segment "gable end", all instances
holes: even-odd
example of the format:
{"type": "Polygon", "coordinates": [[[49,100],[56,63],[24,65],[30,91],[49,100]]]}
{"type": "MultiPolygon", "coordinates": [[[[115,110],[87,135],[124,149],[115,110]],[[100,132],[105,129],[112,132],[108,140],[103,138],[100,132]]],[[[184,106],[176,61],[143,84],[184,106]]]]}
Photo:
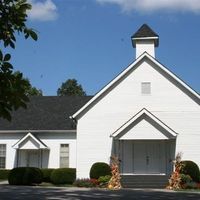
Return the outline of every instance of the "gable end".
{"type": "Polygon", "coordinates": [[[177,85],[179,89],[185,93],[194,101],[199,105],[200,105],[200,97],[198,93],[190,87],[178,77],[163,65],[160,63],[146,52],[145,52],[116,77],[110,82],[101,90],[87,103],[80,109],[74,114],[73,113],[72,118],[80,119],[85,113],[99,101],[108,93],[112,90],[122,81],[131,73],[138,67],[140,67],[140,63],[144,61],[153,63],[154,69],[155,69],[166,78],[173,84],[177,85]]]}

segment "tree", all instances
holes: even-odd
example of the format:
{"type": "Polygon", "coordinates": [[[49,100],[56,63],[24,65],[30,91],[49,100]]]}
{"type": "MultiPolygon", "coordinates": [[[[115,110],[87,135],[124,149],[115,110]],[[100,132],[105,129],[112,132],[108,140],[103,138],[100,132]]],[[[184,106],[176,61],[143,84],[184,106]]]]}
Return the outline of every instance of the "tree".
{"type": "MultiPolygon", "coordinates": [[[[24,86],[23,84],[26,96],[42,96],[43,94],[42,90],[41,89],[37,89],[37,88],[32,86],[29,79],[27,78],[23,78],[25,82],[24,86]]],[[[13,73],[15,74],[14,75],[16,76],[21,73],[18,71],[17,71],[13,73]]]]}
{"type": "Polygon", "coordinates": [[[63,83],[62,84],[60,88],[58,88],[57,93],[58,96],[67,96],[65,95],[74,96],[85,96],[86,94],[81,85],[79,84],[78,83],[76,79],[69,79],[67,80],[63,83]]]}
{"type": "Polygon", "coordinates": [[[27,89],[27,93],[26,91],[28,97],[29,96],[43,96],[43,93],[41,89],[37,89],[36,87],[31,86],[31,83],[27,89]]]}
{"type": "Polygon", "coordinates": [[[16,41],[16,36],[15,38],[16,33],[23,34],[26,39],[30,37],[34,40],[37,40],[37,35],[33,29],[29,29],[26,25],[27,17],[27,11],[31,9],[31,5],[25,0],[0,0],[0,48],[1,46],[0,53],[0,117],[4,118],[11,121],[11,112],[21,107],[26,108],[26,104],[29,100],[24,87],[28,82],[23,78],[22,73],[14,74],[12,64],[10,63],[11,55],[7,53],[4,55],[2,48],[10,47],[14,49],[16,41]]]}

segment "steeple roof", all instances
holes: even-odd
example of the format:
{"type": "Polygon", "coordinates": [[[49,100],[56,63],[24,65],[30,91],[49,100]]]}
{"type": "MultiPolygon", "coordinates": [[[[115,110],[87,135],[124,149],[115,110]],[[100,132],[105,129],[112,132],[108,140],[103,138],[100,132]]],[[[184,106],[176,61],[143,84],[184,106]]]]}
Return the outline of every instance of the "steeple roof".
{"type": "MultiPolygon", "coordinates": [[[[155,42],[155,47],[158,47],[159,43],[159,37],[147,24],[143,24],[138,30],[137,32],[133,34],[131,38],[132,40],[133,41],[147,39],[153,39],[155,42]]],[[[133,46],[135,47],[135,42],[133,42],[133,46]]]]}
{"type": "Polygon", "coordinates": [[[133,34],[131,38],[135,38],[148,37],[159,37],[147,24],[143,24],[138,30],[135,34],[133,34]]]}

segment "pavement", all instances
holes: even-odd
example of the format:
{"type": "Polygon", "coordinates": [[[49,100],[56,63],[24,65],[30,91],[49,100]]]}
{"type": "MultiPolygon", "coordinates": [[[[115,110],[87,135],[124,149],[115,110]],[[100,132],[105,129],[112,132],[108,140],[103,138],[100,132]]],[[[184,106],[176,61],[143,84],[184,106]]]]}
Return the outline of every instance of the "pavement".
{"type": "Polygon", "coordinates": [[[115,191],[108,190],[104,189],[91,189],[87,188],[63,187],[51,187],[29,186],[11,186],[6,183],[8,182],[0,182],[0,200],[58,200],[82,200],[95,199],[99,200],[104,199],[123,199],[128,200],[126,199],[139,200],[168,200],[166,199],[173,200],[200,200],[200,192],[178,192],[162,189],[123,189],[115,191]]]}

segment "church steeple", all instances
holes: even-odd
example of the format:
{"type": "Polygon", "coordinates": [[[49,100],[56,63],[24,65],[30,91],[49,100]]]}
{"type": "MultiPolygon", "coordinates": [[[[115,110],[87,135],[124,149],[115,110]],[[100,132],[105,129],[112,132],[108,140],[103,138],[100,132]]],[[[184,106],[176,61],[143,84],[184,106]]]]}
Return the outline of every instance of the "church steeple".
{"type": "Polygon", "coordinates": [[[159,37],[147,24],[143,24],[138,30],[135,34],[133,34],[131,38],[132,40],[132,44],[135,49],[136,47],[136,58],[137,58],[142,54],[145,52],[149,53],[151,56],[155,57],[155,47],[158,47],[159,43],[159,37]]]}

